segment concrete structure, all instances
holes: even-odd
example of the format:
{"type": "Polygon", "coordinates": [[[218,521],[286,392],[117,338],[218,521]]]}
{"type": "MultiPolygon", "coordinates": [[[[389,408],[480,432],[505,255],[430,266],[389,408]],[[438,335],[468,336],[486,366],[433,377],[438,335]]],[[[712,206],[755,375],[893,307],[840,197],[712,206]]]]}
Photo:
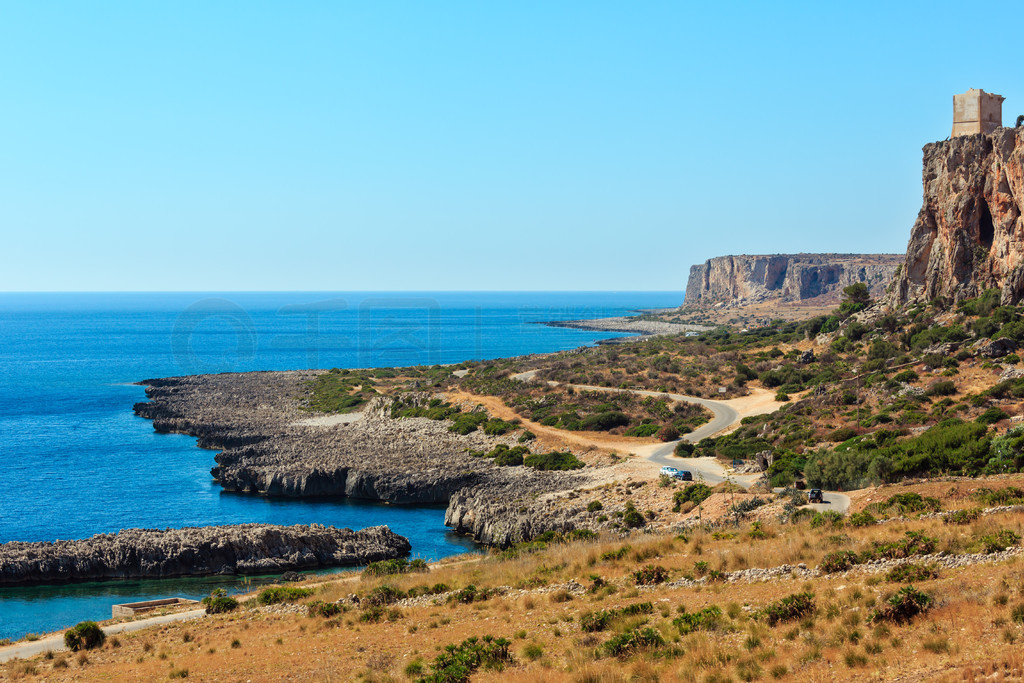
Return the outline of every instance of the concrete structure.
{"type": "Polygon", "coordinates": [[[1002,115],[1001,108],[1004,97],[977,89],[971,89],[964,93],[953,96],[954,110],[954,119],[952,133],[952,137],[956,137],[983,133],[988,134],[1002,125],[1002,115]]]}
{"type": "Polygon", "coordinates": [[[194,606],[200,604],[198,601],[181,598],[171,598],[132,603],[117,604],[112,606],[112,618],[116,619],[119,618],[130,617],[161,608],[170,608],[184,606],[194,606]]]}

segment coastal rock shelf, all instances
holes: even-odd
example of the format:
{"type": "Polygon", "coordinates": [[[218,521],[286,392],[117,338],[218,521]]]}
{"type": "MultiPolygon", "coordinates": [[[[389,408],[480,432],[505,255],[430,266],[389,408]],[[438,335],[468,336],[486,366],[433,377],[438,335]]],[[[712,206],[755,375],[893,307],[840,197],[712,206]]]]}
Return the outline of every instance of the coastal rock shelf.
{"type": "Polygon", "coordinates": [[[395,503],[448,504],[446,524],[488,545],[506,545],[551,529],[572,528],[584,510],[572,510],[551,514],[538,501],[538,496],[585,487],[591,480],[589,473],[539,472],[523,467],[498,467],[489,459],[470,456],[469,450],[489,450],[499,443],[514,444],[512,436],[488,436],[479,431],[464,436],[449,431],[447,422],[420,418],[391,419],[389,399],[380,396],[369,403],[358,420],[348,423],[315,421],[298,407],[306,383],[318,372],[262,372],[183,377],[144,381],[150,401],[135,405],[136,414],[153,420],[156,431],[195,435],[201,448],[224,449],[215,456],[214,478],[225,490],[243,493],[293,497],[342,496],[395,503]]]}
{"type": "Polygon", "coordinates": [[[7,586],[113,579],[149,579],[220,574],[274,573],[289,570],[349,566],[406,556],[411,550],[409,541],[382,525],[357,531],[314,525],[279,526],[260,524],[246,524],[161,530],[128,529],[115,534],[102,534],[83,540],[47,542],[10,542],[0,545],[0,587],[7,586]]]}

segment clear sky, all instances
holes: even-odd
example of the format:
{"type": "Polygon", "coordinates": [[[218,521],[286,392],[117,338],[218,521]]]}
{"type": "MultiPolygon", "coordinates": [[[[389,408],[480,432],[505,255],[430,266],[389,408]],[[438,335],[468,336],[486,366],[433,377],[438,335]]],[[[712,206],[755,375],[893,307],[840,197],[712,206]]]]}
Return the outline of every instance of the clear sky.
{"type": "Polygon", "coordinates": [[[725,253],[902,252],[921,201],[921,145],[950,135],[953,94],[974,87],[1003,94],[1005,125],[1024,112],[1020,48],[1008,27],[1018,13],[1017,3],[991,3],[974,15],[963,2],[752,3],[447,1],[443,2],[1,2],[0,7],[0,290],[682,290],[691,264],[725,253]]]}

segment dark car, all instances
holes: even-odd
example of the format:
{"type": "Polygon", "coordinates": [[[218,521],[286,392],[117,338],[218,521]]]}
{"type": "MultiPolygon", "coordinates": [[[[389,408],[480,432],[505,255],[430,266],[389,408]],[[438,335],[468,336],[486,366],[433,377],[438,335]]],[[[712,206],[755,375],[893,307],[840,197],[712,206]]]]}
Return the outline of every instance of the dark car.
{"type": "Polygon", "coordinates": [[[811,489],[808,495],[808,499],[809,503],[824,503],[823,494],[822,489],[811,489]]]}
{"type": "Polygon", "coordinates": [[[689,471],[682,470],[675,475],[677,479],[684,481],[692,481],[693,479],[692,473],[689,471]]]}

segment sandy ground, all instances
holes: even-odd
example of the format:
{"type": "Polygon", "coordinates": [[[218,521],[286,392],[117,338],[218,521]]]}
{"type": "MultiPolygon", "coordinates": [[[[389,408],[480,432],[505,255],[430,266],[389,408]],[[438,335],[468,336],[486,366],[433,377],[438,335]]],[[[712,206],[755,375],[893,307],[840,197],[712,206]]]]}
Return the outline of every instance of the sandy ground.
{"type": "MultiPolygon", "coordinates": [[[[750,387],[750,395],[721,401],[720,402],[731,407],[739,414],[740,418],[768,413],[776,411],[786,403],[775,400],[775,392],[761,387],[750,387]]],[[[738,421],[721,433],[727,433],[740,425],[738,421]]]]}
{"type": "Polygon", "coordinates": [[[602,432],[581,431],[575,432],[549,427],[521,417],[512,409],[506,405],[500,397],[477,395],[459,391],[446,393],[449,401],[457,402],[461,401],[482,405],[492,416],[508,421],[519,420],[524,427],[535,434],[539,443],[545,447],[553,449],[599,450],[611,453],[626,454],[635,452],[641,446],[661,443],[652,437],[642,438],[613,435],[602,432]]]}

